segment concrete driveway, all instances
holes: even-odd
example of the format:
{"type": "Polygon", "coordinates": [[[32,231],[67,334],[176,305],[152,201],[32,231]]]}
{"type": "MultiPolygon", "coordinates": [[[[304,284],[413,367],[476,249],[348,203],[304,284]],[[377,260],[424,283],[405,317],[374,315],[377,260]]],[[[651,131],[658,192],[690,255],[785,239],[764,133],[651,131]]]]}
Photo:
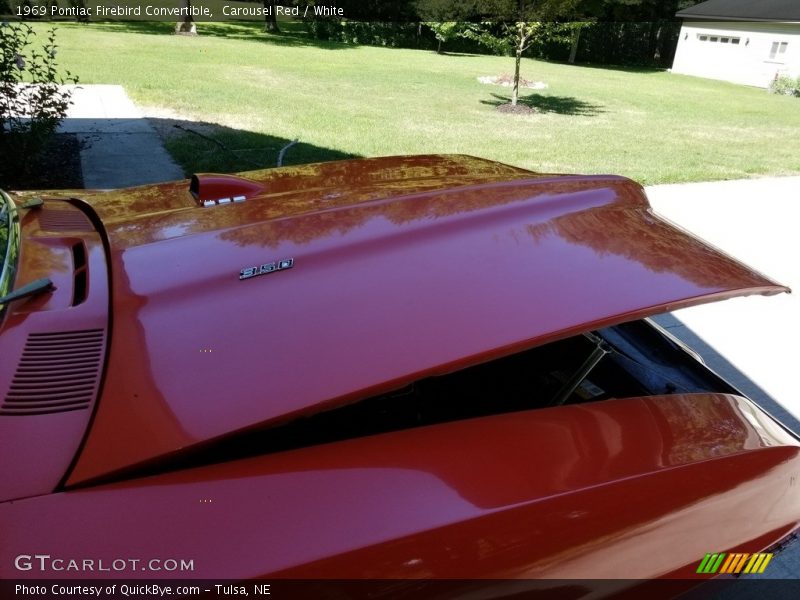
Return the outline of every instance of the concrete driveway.
{"type": "MultiPolygon", "coordinates": [[[[784,177],[701,183],[653,186],[646,189],[653,208],[660,214],[777,281],[792,288],[795,293],[769,297],[751,296],[677,311],[656,320],[701,353],[707,364],[795,431],[800,433],[800,388],[797,381],[800,333],[800,237],[797,230],[800,223],[800,177],[784,177]]],[[[771,579],[800,579],[800,543],[795,541],[773,559],[765,573],[756,577],[771,579]]],[[[736,600],[766,591],[761,588],[734,587],[719,597],[736,600]]],[[[769,588],[774,592],[790,591],[790,588],[769,588]]]]}
{"type": "Polygon", "coordinates": [[[59,132],[76,134],[84,145],[81,151],[81,163],[85,187],[89,189],[111,189],[180,179],[184,177],[183,172],[163,147],[160,137],[126,93],[123,87],[118,85],[73,85],[73,103],[60,127],[59,132]]]}
{"type": "MultiPolygon", "coordinates": [[[[797,428],[800,415],[800,393],[795,371],[800,350],[797,345],[800,340],[800,238],[797,231],[800,220],[800,176],[703,183],[654,186],[646,189],[654,209],[660,214],[777,281],[792,288],[795,293],[769,297],[753,296],[676,311],[673,316],[723,357],[728,364],[718,363],[719,368],[748,393],[756,386],[789,413],[780,415],[797,428]]],[[[686,332],[673,322],[673,332],[679,335],[686,332]]]]}

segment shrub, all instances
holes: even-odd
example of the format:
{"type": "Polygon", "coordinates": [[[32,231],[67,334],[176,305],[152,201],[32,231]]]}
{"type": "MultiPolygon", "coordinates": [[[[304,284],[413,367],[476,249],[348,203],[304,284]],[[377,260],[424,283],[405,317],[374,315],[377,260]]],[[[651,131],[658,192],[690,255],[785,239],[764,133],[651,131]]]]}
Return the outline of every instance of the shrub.
{"type": "Polygon", "coordinates": [[[425,30],[417,23],[383,22],[374,21],[366,22],[332,18],[330,19],[317,19],[305,21],[304,25],[307,31],[314,37],[319,40],[339,42],[352,45],[367,45],[391,47],[433,47],[434,41],[433,35],[429,31],[425,30]]]}
{"type": "Polygon", "coordinates": [[[788,76],[779,76],[771,84],[769,90],[772,93],[800,97],[800,77],[795,79],[788,76]]]}
{"type": "Polygon", "coordinates": [[[50,29],[43,44],[37,44],[36,33],[27,23],[0,23],[0,153],[4,157],[0,164],[0,177],[5,178],[7,173],[25,173],[32,158],[37,155],[63,119],[71,102],[72,90],[64,88],[62,84],[77,83],[78,79],[68,72],[60,74],[57,67],[56,58],[57,48],[54,29],[50,29]]]}

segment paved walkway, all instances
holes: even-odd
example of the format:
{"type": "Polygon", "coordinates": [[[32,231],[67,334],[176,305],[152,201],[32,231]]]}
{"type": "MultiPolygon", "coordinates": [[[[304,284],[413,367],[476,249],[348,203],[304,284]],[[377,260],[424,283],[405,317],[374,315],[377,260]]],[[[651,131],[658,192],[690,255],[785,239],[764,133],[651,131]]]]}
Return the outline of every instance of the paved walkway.
{"type": "Polygon", "coordinates": [[[127,95],[123,87],[116,85],[74,85],[73,103],[59,131],[78,134],[85,145],[81,152],[81,161],[85,187],[91,189],[105,189],[132,186],[185,178],[183,172],[166,151],[158,135],[127,95]]]}

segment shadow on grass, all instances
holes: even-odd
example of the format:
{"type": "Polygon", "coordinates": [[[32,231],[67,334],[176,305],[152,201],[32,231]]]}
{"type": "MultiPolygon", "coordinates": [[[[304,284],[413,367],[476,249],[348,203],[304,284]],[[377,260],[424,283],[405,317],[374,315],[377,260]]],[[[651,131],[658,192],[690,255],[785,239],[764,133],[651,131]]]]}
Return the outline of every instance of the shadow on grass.
{"type": "Polygon", "coordinates": [[[581,68],[626,72],[634,74],[655,74],[667,72],[668,67],[650,67],[630,65],[608,64],[585,62],[580,62],[570,63],[564,60],[560,60],[543,58],[536,58],[536,61],[559,66],[581,68]]]}
{"type": "MultiPolygon", "coordinates": [[[[289,145],[293,140],[257,132],[235,129],[212,123],[159,118],[146,119],[158,132],[167,150],[187,175],[196,172],[234,172],[275,167],[281,150],[289,145]]],[[[283,166],[356,158],[361,155],[318,146],[300,140],[285,150],[282,162],[283,166]]]]}
{"type": "MultiPolygon", "coordinates": [[[[650,67],[615,65],[609,65],[589,63],[577,63],[573,66],[601,70],[605,70],[625,72],[635,74],[656,74],[665,73],[667,70],[666,66],[662,68],[650,67]]],[[[554,63],[557,64],[561,64],[568,65],[568,63],[562,63],[554,63]]]]}
{"type": "Polygon", "coordinates": [[[489,54],[481,54],[466,52],[451,51],[446,51],[436,52],[435,50],[427,49],[421,49],[424,51],[428,51],[433,53],[439,56],[446,57],[471,58],[483,57],[488,56],[492,56],[489,54]]]}
{"type": "MultiPolygon", "coordinates": [[[[306,31],[302,23],[287,21],[279,23],[281,29],[280,33],[265,33],[263,21],[239,21],[229,22],[204,22],[196,24],[199,37],[218,37],[291,47],[314,47],[333,50],[351,49],[356,46],[341,43],[316,39],[306,31]]],[[[174,31],[174,23],[153,21],[94,22],[88,26],[99,30],[156,35],[172,35],[174,31]]]]}
{"type": "MultiPolygon", "coordinates": [[[[604,112],[602,105],[586,102],[570,96],[556,96],[533,93],[526,95],[520,95],[517,101],[521,104],[535,109],[539,112],[579,116],[596,116],[604,112]]],[[[493,100],[481,100],[481,103],[496,107],[501,105],[508,104],[511,100],[511,96],[492,93],[493,100]]]]}

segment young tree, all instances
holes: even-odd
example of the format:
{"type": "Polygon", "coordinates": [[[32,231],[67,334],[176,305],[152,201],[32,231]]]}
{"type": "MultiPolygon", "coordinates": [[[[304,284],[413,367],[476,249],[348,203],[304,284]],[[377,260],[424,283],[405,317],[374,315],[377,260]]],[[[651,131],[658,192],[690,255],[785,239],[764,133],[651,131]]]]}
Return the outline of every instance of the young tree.
{"type": "Polygon", "coordinates": [[[516,106],[518,102],[521,61],[523,55],[543,29],[546,21],[558,18],[568,18],[575,10],[582,0],[487,0],[486,8],[491,6],[494,13],[500,17],[499,23],[491,22],[485,23],[491,27],[499,26],[500,34],[496,35],[487,31],[474,37],[480,42],[506,54],[512,54],[515,59],[515,64],[511,105],[516,106]]]}
{"type": "Polygon", "coordinates": [[[568,24],[568,27],[571,33],[570,37],[571,41],[570,52],[568,60],[569,64],[574,64],[576,59],[578,49],[580,40],[580,36],[583,28],[590,24],[587,22],[576,22],[568,24]]]}
{"type": "Polygon", "coordinates": [[[514,48],[515,64],[511,102],[512,106],[516,106],[518,102],[521,59],[523,54],[530,46],[537,32],[541,29],[542,23],[538,21],[519,21],[511,25],[504,25],[507,35],[513,43],[514,48]]]}
{"type": "Polygon", "coordinates": [[[433,33],[438,43],[436,52],[442,55],[442,45],[465,34],[471,24],[467,23],[454,21],[445,21],[443,22],[426,22],[425,24],[433,33]]]}

